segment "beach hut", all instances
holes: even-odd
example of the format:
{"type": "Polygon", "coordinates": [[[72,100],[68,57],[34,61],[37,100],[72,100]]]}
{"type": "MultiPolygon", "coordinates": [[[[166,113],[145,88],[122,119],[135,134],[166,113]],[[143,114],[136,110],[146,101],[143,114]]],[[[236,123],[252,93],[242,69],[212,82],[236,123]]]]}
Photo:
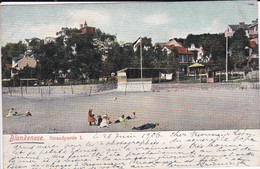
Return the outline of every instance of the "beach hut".
{"type": "Polygon", "coordinates": [[[202,72],[206,73],[207,81],[207,83],[213,83],[214,81],[215,76],[216,64],[210,63],[195,63],[191,65],[190,64],[189,68],[194,71],[195,79],[197,76],[198,75],[202,73],[202,72]]]}

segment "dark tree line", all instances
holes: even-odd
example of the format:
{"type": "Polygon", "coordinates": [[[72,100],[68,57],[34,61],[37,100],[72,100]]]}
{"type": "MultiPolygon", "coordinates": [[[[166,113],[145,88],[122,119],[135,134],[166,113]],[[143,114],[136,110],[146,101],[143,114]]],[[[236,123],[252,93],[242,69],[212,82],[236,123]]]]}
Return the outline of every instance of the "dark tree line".
{"type": "MultiPolygon", "coordinates": [[[[105,33],[98,29],[94,35],[90,34],[81,34],[79,30],[75,28],[67,30],[67,34],[71,37],[67,39],[58,32],[59,37],[57,37],[55,42],[47,43],[45,44],[43,40],[32,40],[28,47],[21,42],[15,43],[8,43],[1,49],[2,55],[2,78],[10,78],[10,70],[6,66],[7,63],[11,64],[13,57],[23,56],[29,47],[32,51],[32,55],[36,58],[37,62],[36,68],[32,68],[26,67],[17,74],[18,78],[37,78],[41,80],[57,80],[66,78],[79,80],[82,79],[96,79],[103,76],[110,76],[111,73],[127,67],[140,68],[140,46],[135,53],[132,45],[120,45],[116,40],[116,36],[105,33]]],[[[185,47],[189,47],[193,42],[197,48],[201,46],[206,50],[205,56],[211,55],[213,62],[217,64],[220,68],[224,68],[225,64],[226,48],[226,43],[224,34],[207,34],[195,35],[189,34],[186,39],[182,38],[175,38],[175,40],[181,43],[185,47]]],[[[148,68],[167,68],[169,72],[176,72],[179,68],[179,62],[177,52],[175,48],[169,56],[167,53],[161,46],[152,44],[152,38],[142,37],[142,43],[143,67],[148,68]]],[[[240,68],[245,66],[246,53],[245,49],[249,41],[245,34],[244,30],[238,30],[230,40],[229,43],[231,53],[230,60],[230,68],[240,68]]],[[[193,53],[196,60],[196,52],[193,53]]]]}
{"type": "MultiPolygon", "coordinates": [[[[135,53],[132,45],[120,45],[116,40],[116,36],[105,33],[98,29],[94,35],[90,34],[80,34],[78,29],[72,28],[74,29],[68,29],[66,33],[71,36],[67,40],[58,31],[57,33],[58,37],[55,42],[47,43],[45,44],[43,40],[34,39],[30,42],[28,47],[21,42],[17,43],[9,43],[2,48],[2,66],[3,78],[10,78],[10,70],[4,65],[7,63],[12,64],[12,58],[18,56],[23,56],[27,49],[31,49],[32,51],[31,55],[37,60],[37,66],[33,68],[27,66],[16,75],[16,78],[36,78],[40,80],[57,80],[66,78],[79,80],[84,79],[96,79],[103,76],[110,76],[111,73],[127,67],[140,68],[140,46],[135,53]],[[103,45],[99,46],[101,42],[103,45]]],[[[161,47],[153,46],[151,38],[144,37],[142,40],[143,67],[150,68],[155,68],[166,67],[167,61],[169,59],[165,52],[163,52],[161,47]]]]}

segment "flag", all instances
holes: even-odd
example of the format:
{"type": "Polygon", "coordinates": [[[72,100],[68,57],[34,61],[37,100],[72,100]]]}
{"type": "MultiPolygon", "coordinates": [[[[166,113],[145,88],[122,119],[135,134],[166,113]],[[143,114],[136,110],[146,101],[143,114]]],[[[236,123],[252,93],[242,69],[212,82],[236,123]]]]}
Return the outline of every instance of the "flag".
{"type": "Polygon", "coordinates": [[[133,47],[134,51],[136,51],[138,46],[140,45],[141,41],[141,37],[140,37],[133,43],[133,47]]]}

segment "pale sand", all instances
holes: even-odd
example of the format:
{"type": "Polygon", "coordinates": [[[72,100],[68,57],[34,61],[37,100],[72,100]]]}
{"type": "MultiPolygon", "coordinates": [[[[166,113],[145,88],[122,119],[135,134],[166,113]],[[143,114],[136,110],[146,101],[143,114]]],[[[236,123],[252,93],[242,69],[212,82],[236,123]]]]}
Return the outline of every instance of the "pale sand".
{"type": "Polygon", "coordinates": [[[39,98],[39,96],[32,98],[23,98],[20,96],[3,95],[3,130],[4,134],[30,134],[59,133],[72,133],[101,132],[132,131],[133,126],[139,126],[146,123],[161,123],[154,129],[150,129],[147,131],[157,131],[162,130],[166,131],[173,130],[202,130],[239,129],[260,129],[259,94],[258,90],[237,90],[220,89],[204,90],[188,88],[184,89],[180,88],[176,89],[161,90],[160,92],[128,93],[127,94],[115,92],[91,96],[85,95],[80,95],[57,97],[49,97],[39,98]],[[100,128],[88,125],[88,109],[92,107],[94,116],[108,114],[113,122],[123,114],[126,116],[135,111],[137,118],[118,124],[111,124],[109,128],[100,128]],[[4,117],[12,106],[19,114],[23,114],[28,110],[32,113],[32,117],[18,116],[8,118],[4,117]],[[115,96],[118,99],[114,100],[115,96]]]}

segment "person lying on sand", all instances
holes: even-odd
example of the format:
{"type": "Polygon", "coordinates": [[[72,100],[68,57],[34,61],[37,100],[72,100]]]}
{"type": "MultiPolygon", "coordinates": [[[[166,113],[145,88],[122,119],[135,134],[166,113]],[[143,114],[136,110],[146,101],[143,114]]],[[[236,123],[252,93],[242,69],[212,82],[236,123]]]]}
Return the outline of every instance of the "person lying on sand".
{"type": "Polygon", "coordinates": [[[117,97],[114,98],[109,100],[113,101],[117,100],[117,97]]]}
{"type": "Polygon", "coordinates": [[[32,116],[32,114],[28,111],[26,111],[25,115],[28,116],[32,116]]]}
{"type": "Polygon", "coordinates": [[[16,110],[13,115],[14,116],[22,116],[22,114],[18,114],[18,112],[16,110]]]}
{"type": "Polygon", "coordinates": [[[123,114],[119,119],[114,122],[117,123],[124,122],[125,120],[125,118],[123,114]]]}
{"type": "Polygon", "coordinates": [[[133,127],[132,130],[139,130],[150,129],[151,128],[152,129],[159,125],[159,123],[149,123],[145,124],[141,126],[137,127],[133,127]]]}
{"type": "Polygon", "coordinates": [[[131,116],[127,116],[126,119],[128,120],[137,118],[136,117],[136,113],[134,111],[133,114],[131,116]]]}
{"type": "Polygon", "coordinates": [[[10,117],[14,115],[13,112],[14,114],[14,109],[12,108],[8,111],[8,115],[7,113],[6,117],[10,117]]]}

